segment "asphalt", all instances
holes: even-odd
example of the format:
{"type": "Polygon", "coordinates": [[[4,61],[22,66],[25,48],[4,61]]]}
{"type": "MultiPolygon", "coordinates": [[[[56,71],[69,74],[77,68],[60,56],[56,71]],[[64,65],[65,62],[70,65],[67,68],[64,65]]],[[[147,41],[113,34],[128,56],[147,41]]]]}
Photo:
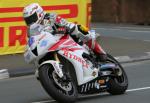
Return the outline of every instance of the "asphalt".
{"type": "MultiPolygon", "coordinates": [[[[142,40],[137,39],[132,39],[124,38],[124,34],[122,38],[121,32],[123,34],[125,33],[124,30],[124,29],[123,29],[118,36],[108,35],[102,35],[97,39],[98,41],[107,53],[111,54],[112,55],[118,59],[118,61],[122,63],[131,62],[139,61],[148,60],[150,59],[150,42],[142,40]]],[[[12,55],[8,55],[0,56],[0,69],[6,69],[4,70],[8,71],[9,77],[14,77],[19,76],[30,75],[34,73],[35,69],[34,70],[34,65],[25,63],[24,59],[23,54],[14,54],[12,55]]],[[[92,27],[96,27],[100,28],[103,27],[109,29],[107,30],[108,32],[111,27],[114,27],[114,25],[108,25],[108,28],[107,25],[96,25],[92,27]]],[[[111,32],[109,33],[115,34],[116,31],[111,31],[110,29],[111,32]]],[[[105,33],[107,32],[105,31],[101,31],[105,33]]],[[[98,28],[97,32],[98,31],[100,33],[98,28]]],[[[136,28],[138,27],[133,27],[136,28]]],[[[132,34],[134,34],[133,32],[132,34]]],[[[140,28],[141,30],[141,27],[140,28]]]]}
{"type": "Polygon", "coordinates": [[[106,23],[92,23],[92,28],[90,28],[96,30],[97,33],[98,31],[101,35],[115,37],[130,39],[137,40],[147,41],[150,42],[150,26],[141,26],[137,25],[121,24],[112,24],[108,23],[110,24],[106,23]]]}
{"type": "MultiPolygon", "coordinates": [[[[124,70],[126,71],[128,78],[129,82],[129,86],[127,92],[123,95],[118,95],[114,96],[109,94],[100,94],[97,96],[87,97],[83,97],[79,99],[76,103],[149,103],[150,89],[150,80],[149,76],[150,72],[149,66],[150,68],[150,59],[149,61],[145,61],[133,63],[127,63],[123,64],[124,70]],[[145,89],[140,89],[143,88],[145,89]]],[[[25,76],[7,79],[0,80],[0,103],[58,103],[52,99],[44,90],[39,82],[37,81],[35,76],[33,75],[29,75],[31,76],[25,76]]]]}

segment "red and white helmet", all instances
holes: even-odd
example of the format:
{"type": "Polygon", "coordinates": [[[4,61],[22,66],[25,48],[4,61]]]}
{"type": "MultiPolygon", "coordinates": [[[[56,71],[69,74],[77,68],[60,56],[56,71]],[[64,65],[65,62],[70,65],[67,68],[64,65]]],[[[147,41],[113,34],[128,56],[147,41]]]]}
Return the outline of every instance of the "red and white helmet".
{"type": "Polygon", "coordinates": [[[24,8],[23,12],[23,16],[25,21],[28,26],[29,26],[34,23],[40,24],[44,18],[45,13],[42,7],[37,3],[33,3],[29,5],[24,8]]]}

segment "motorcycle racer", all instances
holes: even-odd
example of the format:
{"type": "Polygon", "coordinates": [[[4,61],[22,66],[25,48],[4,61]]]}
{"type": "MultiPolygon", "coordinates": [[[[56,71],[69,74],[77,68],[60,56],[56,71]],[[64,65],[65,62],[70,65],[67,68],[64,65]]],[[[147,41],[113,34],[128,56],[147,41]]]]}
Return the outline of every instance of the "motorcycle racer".
{"type": "Polygon", "coordinates": [[[96,42],[95,38],[93,38],[92,33],[87,28],[82,25],[77,24],[70,22],[69,22],[55,13],[48,13],[44,12],[43,8],[37,3],[33,3],[31,4],[26,6],[23,11],[23,17],[27,25],[28,29],[28,37],[35,35],[41,34],[39,33],[42,31],[48,32],[50,33],[54,33],[52,32],[57,31],[62,32],[67,30],[65,28],[70,31],[70,35],[76,42],[80,44],[81,43],[87,44],[88,47],[93,50],[93,51],[96,55],[98,60],[102,61],[102,62],[106,60],[107,57],[105,52],[100,45],[96,42]]]}

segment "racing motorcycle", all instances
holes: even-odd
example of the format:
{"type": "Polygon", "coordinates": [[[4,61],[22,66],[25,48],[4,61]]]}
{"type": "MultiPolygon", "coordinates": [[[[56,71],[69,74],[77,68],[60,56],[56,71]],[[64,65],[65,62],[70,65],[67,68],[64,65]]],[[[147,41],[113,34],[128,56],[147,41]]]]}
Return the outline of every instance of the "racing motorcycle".
{"type": "Polygon", "coordinates": [[[55,33],[55,36],[54,34],[45,32],[46,33],[41,33],[40,35],[32,36],[29,38],[26,50],[24,54],[25,60],[26,62],[35,64],[36,70],[36,75],[46,92],[53,98],[59,102],[61,102],[72,103],[76,101],[79,95],[84,95],[95,94],[105,92],[107,92],[113,95],[115,95],[124,94],[128,86],[128,79],[126,74],[123,68],[119,62],[112,56],[110,54],[106,54],[108,55],[106,62],[102,62],[97,60],[95,54],[88,47],[84,45],[80,45],[74,41],[70,35],[64,34],[55,33]]]}

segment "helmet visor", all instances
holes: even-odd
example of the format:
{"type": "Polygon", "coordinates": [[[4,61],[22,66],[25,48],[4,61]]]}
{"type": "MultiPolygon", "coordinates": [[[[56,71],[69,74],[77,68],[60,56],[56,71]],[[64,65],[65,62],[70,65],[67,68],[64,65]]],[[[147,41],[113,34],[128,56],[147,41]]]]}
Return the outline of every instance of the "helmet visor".
{"type": "Polygon", "coordinates": [[[35,13],[28,17],[24,18],[25,21],[28,26],[36,22],[38,19],[37,13],[35,11],[35,13]]]}

